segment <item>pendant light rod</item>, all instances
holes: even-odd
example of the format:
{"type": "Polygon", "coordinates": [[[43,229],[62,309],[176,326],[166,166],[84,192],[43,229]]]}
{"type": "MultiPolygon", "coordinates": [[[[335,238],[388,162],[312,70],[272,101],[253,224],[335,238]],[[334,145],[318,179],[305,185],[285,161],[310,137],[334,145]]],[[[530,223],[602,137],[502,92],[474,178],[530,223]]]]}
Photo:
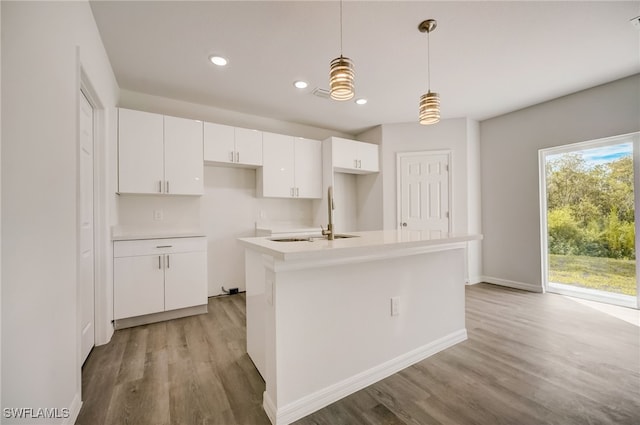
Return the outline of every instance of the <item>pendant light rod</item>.
{"type": "Polygon", "coordinates": [[[342,57],[343,53],[343,2],[344,1],[340,0],[340,54],[342,57]]]}
{"type": "Polygon", "coordinates": [[[418,27],[419,31],[423,33],[426,32],[427,34],[427,73],[428,87],[428,91],[430,91],[430,33],[436,29],[437,25],[437,21],[433,19],[428,19],[421,22],[418,27]]]}

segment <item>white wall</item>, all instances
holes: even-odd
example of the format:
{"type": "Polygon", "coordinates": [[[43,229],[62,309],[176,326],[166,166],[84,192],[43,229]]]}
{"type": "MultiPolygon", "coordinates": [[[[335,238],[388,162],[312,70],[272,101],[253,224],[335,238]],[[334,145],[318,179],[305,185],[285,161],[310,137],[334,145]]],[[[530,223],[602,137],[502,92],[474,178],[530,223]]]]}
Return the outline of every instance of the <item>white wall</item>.
{"type": "MultiPolygon", "coordinates": [[[[118,197],[118,225],[153,226],[168,228],[200,228],[208,237],[208,276],[209,296],[221,294],[221,288],[237,287],[244,291],[244,252],[235,239],[241,237],[253,236],[256,221],[293,222],[311,224],[313,220],[312,200],[256,198],[256,170],[206,165],[204,176],[204,195],[200,197],[171,197],[123,195],[118,197]],[[153,221],[153,212],[156,208],[163,210],[164,220],[153,221]]],[[[219,108],[123,90],[119,106],[123,107],[176,116],[320,140],[333,136],[345,137],[344,133],[245,114],[219,108]]]]}
{"type": "Polygon", "coordinates": [[[538,291],[542,290],[542,282],[539,211],[538,153],[540,149],[633,132],[640,130],[640,74],[482,122],[480,126],[481,133],[482,193],[483,265],[484,279],[489,282],[538,291]]]}
{"type": "Polygon", "coordinates": [[[470,153],[469,149],[470,137],[475,135],[469,133],[469,120],[463,118],[444,120],[435,125],[423,126],[417,123],[386,124],[382,126],[383,143],[381,147],[383,172],[383,205],[384,229],[394,229],[398,227],[397,208],[397,177],[396,154],[400,152],[408,152],[447,149],[452,150],[452,161],[451,168],[453,172],[452,179],[452,225],[454,232],[467,232],[469,225],[468,219],[469,205],[469,173],[468,166],[470,153]]]}
{"type": "MultiPolygon", "coordinates": [[[[379,230],[383,229],[383,204],[382,189],[384,169],[384,164],[380,160],[380,173],[358,176],[357,182],[358,212],[357,220],[358,226],[358,230],[364,231],[371,230],[379,230]]],[[[377,126],[358,135],[356,139],[360,141],[381,145],[383,140],[382,126],[377,126]]],[[[381,150],[379,155],[383,156],[381,150]]]]}
{"type": "MultiPolygon", "coordinates": [[[[77,55],[105,107],[114,109],[117,87],[88,2],[14,2],[2,1],[2,191],[2,407],[71,408],[72,420],[80,406],[79,326],[76,300],[77,282],[76,210],[77,206],[77,116],[80,69],[77,55]]],[[[4,418],[3,423],[33,423],[33,420],[19,421],[4,418]]]]}
{"type": "MultiPolygon", "coordinates": [[[[371,229],[394,229],[398,228],[397,207],[397,154],[401,152],[410,152],[449,149],[452,153],[452,228],[454,233],[482,233],[480,217],[480,161],[479,124],[475,121],[464,118],[443,120],[436,125],[424,126],[417,123],[384,124],[358,135],[358,140],[380,144],[381,171],[379,175],[363,176],[367,179],[359,180],[357,196],[365,198],[359,200],[359,205],[366,205],[358,211],[358,223],[360,228],[371,229]]],[[[473,241],[469,245],[467,261],[467,278],[470,283],[477,283],[481,278],[481,244],[473,241]]]]}

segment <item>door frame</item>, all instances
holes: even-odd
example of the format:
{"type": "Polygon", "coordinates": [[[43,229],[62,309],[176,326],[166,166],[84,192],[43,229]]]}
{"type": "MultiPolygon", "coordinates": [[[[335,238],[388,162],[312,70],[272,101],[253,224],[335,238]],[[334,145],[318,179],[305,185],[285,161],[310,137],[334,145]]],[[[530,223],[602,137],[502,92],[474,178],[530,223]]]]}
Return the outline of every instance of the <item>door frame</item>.
{"type": "Polygon", "coordinates": [[[551,292],[631,308],[640,308],[640,259],[636,258],[636,297],[618,294],[608,293],[581,288],[569,289],[554,288],[549,290],[548,238],[547,207],[547,198],[546,159],[548,155],[572,152],[616,144],[616,140],[622,143],[624,139],[632,139],[633,151],[635,226],[636,227],[635,238],[636,253],[640,243],[640,233],[638,229],[640,225],[640,132],[634,132],[564,145],[542,149],[539,150],[539,188],[541,275],[543,292],[551,292]]]}
{"type": "MultiPolygon", "coordinates": [[[[76,87],[76,150],[79,150],[80,138],[80,106],[79,97],[83,93],[93,108],[94,123],[93,128],[93,163],[94,243],[94,342],[96,346],[108,342],[113,332],[112,317],[107,300],[108,285],[109,237],[107,186],[106,158],[107,144],[107,112],[88,74],[82,65],[80,59],[79,51],[77,51],[77,69],[78,75],[76,87]]],[[[77,361],[78,371],[82,369],[81,346],[81,303],[80,266],[78,261],[76,267],[76,281],[77,361]]],[[[79,184],[80,170],[79,155],[76,159],[76,197],[80,199],[79,184]]],[[[79,248],[79,231],[77,227],[77,239],[76,243],[79,248]]],[[[76,214],[80,214],[78,201],[76,214]]]]}
{"type": "Polygon", "coordinates": [[[453,174],[452,153],[452,149],[440,149],[438,150],[427,150],[421,151],[399,152],[396,153],[396,225],[398,229],[402,229],[402,176],[401,161],[403,158],[417,156],[425,156],[446,155],[448,162],[448,209],[449,213],[448,222],[448,232],[452,233],[454,218],[453,210],[454,206],[453,197],[453,174]]]}

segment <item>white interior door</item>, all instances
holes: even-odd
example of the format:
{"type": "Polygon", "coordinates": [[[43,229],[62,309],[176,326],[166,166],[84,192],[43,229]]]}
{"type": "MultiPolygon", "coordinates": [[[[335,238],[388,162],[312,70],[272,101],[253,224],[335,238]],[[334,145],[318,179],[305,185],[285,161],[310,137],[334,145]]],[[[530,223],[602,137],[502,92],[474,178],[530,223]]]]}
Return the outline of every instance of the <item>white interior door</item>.
{"type": "Polygon", "coordinates": [[[94,280],[94,165],[94,141],[93,118],[93,108],[81,91],[80,96],[80,115],[79,120],[80,128],[79,161],[80,172],[79,177],[79,230],[80,234],[79,249],[79,284],[81,288],[81,346],[82,362],[84,362],[95,343],[94,322],[95,295],[94,280]]]}
{"type": "Polygon", "coordinates": [[[426,230],[436,238],[450,232],[450,194],[449,190],[450,158],[450,152],[445,151],[431,152],[403,153],[398,154],[399,208],[400,226],[412,230],[426,230]]]}

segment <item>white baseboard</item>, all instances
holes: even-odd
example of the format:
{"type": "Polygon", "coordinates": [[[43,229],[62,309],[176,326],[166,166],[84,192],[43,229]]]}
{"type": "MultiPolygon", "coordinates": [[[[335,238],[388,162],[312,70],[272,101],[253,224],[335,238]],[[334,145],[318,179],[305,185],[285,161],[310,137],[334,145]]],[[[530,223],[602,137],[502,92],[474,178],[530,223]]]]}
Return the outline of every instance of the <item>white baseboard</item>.
{"type": "Polygon", "coordinates": [[[330,386],[315,392],[279,408],[273,402],[265,391],[263,399],[263,406],[269,418],[274,425],[287,425],[324,407],[389,376],[426,358],[467,339],[466,329],[462,329],[388,361],[330,386]]]}
{"type": "Polygon", "coordinates": [[[69,408],[69,416],[62,423],[65,425],[73,425],[76,421],[82,406],[82,402],[81,397],[79,393],[77,393],[74,398],[69,408]]]}
{"type": "Polygon", "coordinates": [[[528,283],[514,281],[508,280],[487,276],[482,276],[482,281],[493,284],[527,291],[532,292],[542,293],[543,289],[541,285],[537,285],[528,283]]]}
{"type": "Polygon", "coordinates": [[[466,284],[469,285],[473,285],[484,282],[483,277],[484,276],[470,276],[467,281],[466,284]]]}

